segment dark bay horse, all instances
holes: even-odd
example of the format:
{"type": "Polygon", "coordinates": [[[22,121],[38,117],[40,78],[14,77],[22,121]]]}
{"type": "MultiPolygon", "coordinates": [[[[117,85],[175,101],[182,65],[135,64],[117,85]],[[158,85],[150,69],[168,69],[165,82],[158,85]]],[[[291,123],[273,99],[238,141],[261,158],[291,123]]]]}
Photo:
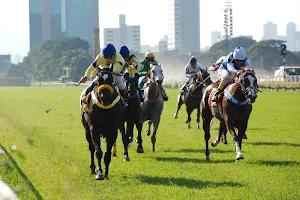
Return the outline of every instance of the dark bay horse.
{"type": "Polygon", "coordinates": [[[213,117],[216,117],[220,122],[219,136],[216,140],[212,142],[212,146],[216,146],[220,141],[221,134],[225,132],[226,134],[226,127],[229,131],[233,139],[236,149],[236,157],[237,163],[240,159],[244,159],[244,156],[242,154],[242,140],[245,133],[247,129],[248,124],[248,120],[252,111],[252,104],[256,101],[258,89],[257,80],[254,72],[248,68],[244,68],[246,69],[242,69],[242,74],[238,78],[236,82],[227,86],[222,94],[219,95],[219,103],[217,104],[211,101],[217,89],[218,85],[214,84],[210,85],[205,91],[203,97],[201,101],[201,113],[203,121],[203,128],[205,133],[206,147],[206,159],[210,159],[209,155],[208,142],[210,138],[210,123],[213,117]],[[238,130],[238,136],[236,133],[235,128],[239,129],[238,130]]]}
{"type": "Polygon", "coordinates": [[[186,110],[188,117],[186,121],[187,125],[188,123],[188,128],[191,128],[190,121],[191,123],[191,114],[195,108],[196,110],[197,108],[197,120],[196,118],[197,124],[197,129],[201,128],[200,127],[200,103],[203,93],[203,88],[206,86],[210,85],[212,82],[210,78],[210,74],[207,71],[203,70],[202,72],[198,72],[194,78],[192,83],[189,85],[188,90],[187,92],[181,92],[178,96],[177,106],[177,110],[175,114],[174,113],[174,118],[177,119],[178,117],[178,113],[182,105],[185,104],[186,106],[186,110]]]}
{"type": "MultiPolygon", "coordinates": [[[[153,133],[151,137],[152,147],[152,151],[155,152],[156,135],[160,121],[161,114],[163,110],[164,101],[161,94],[159,84],[163,84],[162,83],[164,77],[163,74],[163,70],[162,70],[160,65],[151,65],[151,68],[150,77],[148,81],[145,86],[144,93],[145,98],[142,104],[141,116],[142,116],[141,120],[142,124],[146,121],[150,120],[148,124],[148,128],[147,135],[150,135],[150,127],[152,123],[153,125],[153,133]]],[[[137,151],[138,153],[142,153],[144,152],[142,144],[142,135],[143,134],[139,133],[137,139],[138,146],[137,151]]]]}
{"type": "MultiPolygon", "coordinates": [[[[101,180],[108,179],[109,170],[109,166],[111,159],[111,155],[112,147],[116,140],[119,127],[123,117],[124,107],[122,103],[118,92],[115,88],[112,73],[110,69],[103,69],[98,73],[99,79],[99,86],[94,89],[91,93],[91,98],[89,104],[89,112],[81,112],[81,120],[86,132],[86,138],[89,144],[89,149],[91,153],[91,163],[90,168],[93,175],[95,172],[94,155],[96,152],[96,156],[98,161],[98,168],[96,178],[96,180],[101,180]],[[101,165],[101,161],[103,154],[101,148],[101,144],[100,137],[106,138],[106,151],[104,157],[105,169],[105,173],[103,176],[103,171],[101,165]]],[[[80,100],[81,100],[84,93],[83,91],[80,100]]]]}

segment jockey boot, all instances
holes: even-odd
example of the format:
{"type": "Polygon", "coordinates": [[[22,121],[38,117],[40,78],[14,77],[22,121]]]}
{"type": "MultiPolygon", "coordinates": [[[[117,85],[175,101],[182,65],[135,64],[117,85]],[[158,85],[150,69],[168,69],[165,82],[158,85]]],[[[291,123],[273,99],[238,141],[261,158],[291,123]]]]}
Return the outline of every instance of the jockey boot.
{"type": "Polygon", "coordinates": [[[120,94],[123,100],[124,105],[127,106],[128,95],[127,94],[126,90],[125,89],[123,90],[119,90],[120,92],[120,94]]]}
{"type": "Polygon", "coordinates": [[[225,86],[223,83],[220,83],[220,84],[217,91],[214,96],[212,100],[212,102],[218,102],[218,95],[224,90],[225,86]]]}
{"type": "Polygon", "coordinates": [[[213,98],[212,101],[213,102],[218,102],[218,95],[223,91],[220,89],[218,89],[216,93],[215,93],[213,98]]]}
{"type": "Polygon", "coordinates": [[[140,98],[140,101],[143,102],[144,100],[144,93],[142,89],[141,91],[140,87],[138,90],[140,98]]]}
{"type": "Polygon", "coordinates": [[[96,85],[93,81],[92,84],[86,89],[83,100],[82,101],[82,110],[83,112],[87,112],[88,110],[88,102],[91,95],[91,91],[93,90],[96,85]]]}
{"type": "Polygon", "coordinates": [[[163,87],[161,86],[163,85],[159,85],[160,91],[162,95],[164,101],[168,101],[168,97],[163,87]]]}

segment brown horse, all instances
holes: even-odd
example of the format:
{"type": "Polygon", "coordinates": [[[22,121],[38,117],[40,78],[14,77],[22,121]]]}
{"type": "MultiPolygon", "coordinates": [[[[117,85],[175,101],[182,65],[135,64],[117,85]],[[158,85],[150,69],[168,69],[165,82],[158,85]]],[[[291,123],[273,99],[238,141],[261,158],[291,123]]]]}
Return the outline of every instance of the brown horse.
{"type": "Polygon", "coordinates": [[[244,135],[247,129],[248,124],[248,120],[252,111],[252,103],[254,103],[257,97],[258,88],[257,81],[255,74],[252,70],[248,70],[246,69],[242,69],[242,74],[238,78],[236,82],[227,86],[222,94],[219,95],[219,103],[217,104],[211,101],[217,89],[217,84],[213,84],[208,87],[204,93],[203,97],[201,101],[201,113],[203,121],[203,128],[205,133],[206,147],[206,159],[210,159],[209,155],[208,142],[210,138],[210,123],[213,117],[216,117],[220,122],[219,136],[216,140],[212,142],[212,146],[216,146],[220,141],[221,134],[222,134],[227,132],[226,128],[228,129],[232,136],[236,149],[236,160],[244,159],[244,157],[241,150],[242,146],[242,140],[244,135]],[[236,127],[238,130],[238,136],[235,131],[236,127]]]}
{"type": "MultiPolygon", "coordinates": [[[[90,168],[93,175],[95,172],[94,155],[96,152],[96,156],[98,161],[98,168],[96,178],[96,180],[101,180],[108,179],[109,166],[111,159],[111,155],[112,147],[116,140],[118,131],[120,124],[124,119],[123,118],[124,107],[120,99],[119,92],[115,89],[114,85],[112,72],[108,69],[104,69],[99,73],[99,77],[98,81],[100,86],[95,88],[91,93],[91,99],[89,105],[89,112],[81,112],[81,120],[86,132],[86,138],[89,144],[89,148],[91,155],[91,163],[90,168]],[[106,138],[106,150],[104,158],[105,168],[105,175],[103,175],[103,171],[101,165],[101,161],[103,154],[101,147],[100,137],[106,138]]],[[[82,97],[85,92],[83,92],[81,96],[82,97]]]]}
{"type": "Polygon", "coordinates": [[[188,124],[188,128],[191,128],[190,121],[191,123],[191,114],[195,108],[196,110],[197,108],[197,127],[199,130],[200,126],[200,103],[203,93],[203,88],[206,86],[211,84],[212,82],[210,78],[210,74],[206,71],[205,70],[201,72],[198,72],[192,83],[189,87],[188,91],[186,92],[182,92],[178,95],[177,110],[175,114],[174,113],[174,118],[177,119],[178,117],[178,113],[182,105],[185,104],[186,106],[186,110],[188,117],[188,119],[184,122],[188,124]]]}

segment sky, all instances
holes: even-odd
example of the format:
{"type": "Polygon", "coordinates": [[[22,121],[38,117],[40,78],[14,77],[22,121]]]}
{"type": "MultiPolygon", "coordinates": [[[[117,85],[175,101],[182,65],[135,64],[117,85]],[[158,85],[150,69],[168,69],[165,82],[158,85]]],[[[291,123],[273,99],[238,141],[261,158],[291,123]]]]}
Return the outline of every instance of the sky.
{"type": "MultiPolygon", "coordinates": [[[[153,0],[149,1],[143,0],[99,0],[100,43],[103,44],[103,28],[111,28],[118,27],[119,14],[126,14],[126,25],[141,25],[141,44],[156,45],[163,36],[168,33],[168,0],[153,0]]],[[[285,25],[290,22],[295,22],[297,26],[297,30],[300,31],[300,0],[286,0],[282,1],[276,0],[232,0],[233,10],[233,28],[234,36],[245,35],[252,35],[255,40],[260,40],[263,36],[263,24],[270,21],[278,25],[278,35],[285,35],[285,25]]],[[[0,0],[0,54],[8,54],[25,56],[29,50],[29,0],[0,0]]],[[[202,48],[211,45],[211,31],[223,31],[223,9],[225,0],[200,0],[200,42],[202,48]]]]}

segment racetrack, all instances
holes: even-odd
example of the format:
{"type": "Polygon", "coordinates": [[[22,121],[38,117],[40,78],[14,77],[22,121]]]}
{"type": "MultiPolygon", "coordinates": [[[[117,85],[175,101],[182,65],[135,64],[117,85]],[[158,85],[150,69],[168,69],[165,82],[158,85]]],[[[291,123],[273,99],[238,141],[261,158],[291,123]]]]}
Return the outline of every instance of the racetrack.
{"type": "MultiPolygon", "coordinates": [[[[145,125],[143,133],[144,154],[136,154],[137,145],[133,143],[129,149],[130,162],[123,162],[123,151],[120,134],[118,138],[118,157],[113,157],[110,167],[110,180],[100,181],[95,181],[94,176],[90,175],[90,157],[83,127],[80,123],[79,110],[79,95],[83,88],[78,88],[68,97],[48,114],[44,112],[73,88],[69,87],[37,87],[17,88],[0,88],[1,103],[0,112],[0,145],[8,151],[8,155],[0,154],[0,177],[12,188],[17,189],[20,199],[175,199],[300,199],[300,124],[298,116],[300,112],[300,92],[267,92],[259,93],[250,118],[247,134],[248,139],[243,142],[243,154],[246,158],[239,164],[235,164],[235,155],[231,137],[228,137],[229,146],[220,145],[215,148],[210,147],[212,161],[205,161],[205,145],[203,129],[197,130],[196,126],[195,111],[192,116],[192,128],[188,129],[184,122],[186,118],[185,107],[181,109],[178,120],[173,119],[173,115],[176,109],[176,99],[178,90],[167,90],[170,99],[165,105],[162,118],[157,136],[157,152],[151,152],[151,139],[145,133],[145,125]]],[[[217,131],[215,123],[211,139],[215,139],[217,131]]]]}

